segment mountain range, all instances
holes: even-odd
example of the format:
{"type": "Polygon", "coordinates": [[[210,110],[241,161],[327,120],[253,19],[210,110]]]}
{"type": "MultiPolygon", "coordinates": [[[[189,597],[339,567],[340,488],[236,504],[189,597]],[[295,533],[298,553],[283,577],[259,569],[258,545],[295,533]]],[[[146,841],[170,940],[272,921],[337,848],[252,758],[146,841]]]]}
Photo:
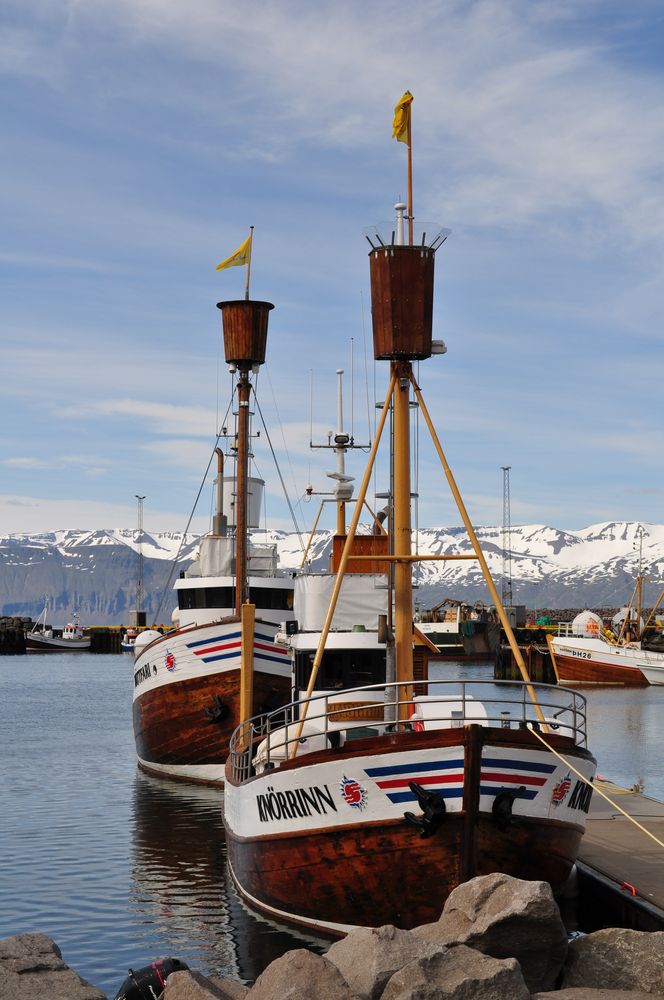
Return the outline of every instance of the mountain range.
{"type": "MultiPolygon", "coordinates": [[[[526,606],[530,610],[582,607],[618,607],[628,602],[640,564],[646,579],[645,604],[652,604],[664,587],[664,526],[634,522],[605,522],[572,532],[541,525],[513,525],[508,536],[507,555],[504,559],[502,526],[477,527],[476,532],[499,592],[504,592],[503,581],[511,579],[512,603],[526,606]]],[[[77,610],[84,625],[127,624],[130,610],[136,607],[139,539],[138,530],[94,530],[62,530],[37,534],[0,536],[0,615],[39,617],[47,600],[49,622],[58,628],[77,610]]],[[[144,602],[148,622],[169,623],[173,606],[172,581],[196,556],[199,536],[173,532],[143,533],[141,540],[144,602]]],[[[415,605],[424,611],[446,597],[491,603],[477,561],[422,561],[415,570],[415,605]]],[[[463,527],[421,528],[413,537],[419,553],[425,555],[471,554],[472,547],[463,527]]],[[[286,571],[299,571],[303,554],[299,536],[295,532],[261,531],[252,535],[258,543],[277,543],[281,567],[286,571]]],[[[315,532],[308,554],[307,564],[313,572],[327,569],[332,531],[315,532]]]]}

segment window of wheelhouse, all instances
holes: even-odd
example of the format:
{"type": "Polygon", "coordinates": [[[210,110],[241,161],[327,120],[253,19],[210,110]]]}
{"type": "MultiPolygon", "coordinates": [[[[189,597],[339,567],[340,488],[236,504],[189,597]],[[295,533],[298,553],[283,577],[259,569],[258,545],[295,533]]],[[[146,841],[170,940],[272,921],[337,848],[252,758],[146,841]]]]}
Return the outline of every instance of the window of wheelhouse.
{"type": "Polygon", "coordinates": [[[268,610],[276,610],[291,611],[293,607],[293,590],[286,588],[272,588],[268,587],[252,586],[250,589],[249,598],[256,607],[268,610]]]}
{"type": "Polygon", "coordinates": [[[235,605],[235,590],[231,587],[211,587],[207,588],[190,588],[178,590],[178,607],[182,610],[207,609],[215,608],[228,609],[233,609],[235,605]]]}
{"type": "MultiPolygon", "coordinates": [[[[313,690],[341,690],[381,683],[385,682],[385,650],[327,650],[324,655],[313,690]]],[[[307,688],[316,651],[296,652],[295,661],[296,684],[299,689],[307,688]]]]}

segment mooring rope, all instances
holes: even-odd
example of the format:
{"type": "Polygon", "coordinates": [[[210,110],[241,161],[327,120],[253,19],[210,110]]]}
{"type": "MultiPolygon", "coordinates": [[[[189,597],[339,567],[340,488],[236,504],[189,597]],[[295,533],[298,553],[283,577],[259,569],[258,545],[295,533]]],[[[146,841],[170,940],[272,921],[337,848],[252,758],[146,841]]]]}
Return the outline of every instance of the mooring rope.
{"type": "Polygon", "coordinates": [[[530,729],[538,739],[543,743],[546,748],[563,762],[568,767],[586,784],[593,788],[594,792],[598,794],[649,837],[659,846],[664,848],[664,843],[615,802],[595,784],[587,778],[577,769],[561,754],[552,747],[535,728],[530,729]]]}

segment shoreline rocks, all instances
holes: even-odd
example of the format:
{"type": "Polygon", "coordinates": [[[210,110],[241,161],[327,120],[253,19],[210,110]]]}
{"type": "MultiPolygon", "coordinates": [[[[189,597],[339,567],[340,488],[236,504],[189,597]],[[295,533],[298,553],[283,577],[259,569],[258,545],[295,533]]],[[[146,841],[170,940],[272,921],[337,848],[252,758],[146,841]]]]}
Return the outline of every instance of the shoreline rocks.
{"type": "MultiPolygon", "coordinates": [[[[642,1000],[664,996],[664,932],[644,932],[620,929],[601,930],[569,940],[548,883],[523,881],[501,873],[471,879],[451,893],[437,922],[406,931],[393,927],[359,928],[332,944],[324,956],[304,949],[291,950],[270,964],[250,987],[224,977],[206,976],[192,970],[172,972],[158,1000],[507,1000],[642,1000]]],[[[0,941],[0,1000],[110,1000],[100,991],[65,965],[58,946],[44,934],[22,934],[0,941]]]]}

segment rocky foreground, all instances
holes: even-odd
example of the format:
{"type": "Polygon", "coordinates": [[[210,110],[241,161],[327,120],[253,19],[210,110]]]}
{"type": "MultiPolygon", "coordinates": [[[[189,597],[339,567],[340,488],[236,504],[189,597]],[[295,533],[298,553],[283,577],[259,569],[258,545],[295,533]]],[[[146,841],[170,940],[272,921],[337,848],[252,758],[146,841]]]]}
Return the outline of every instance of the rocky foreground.
{"type": "MultiPolygon", "coordinates": [[[[172,1000],[532,1000],[641,1000],[655,996],[664,997],[664,932],[650,933],[608,928],[570,941],[549,885],[495,874],[467,881],[449,896],[439,921],[407,931],[390,926],[358,929],[332,945],[324,956],[302,949],[291,951],[272,963],[251,986],[190,971],[179,971],[169,975],[163,991],[116,995],[115,1000],[142,1000],[143,996],[172,1000]]],[[[106,996],[67,967],[56,944],[43,934],[23,934],[0,941],[0,1000],[107,1000],[106,996]]]]}

